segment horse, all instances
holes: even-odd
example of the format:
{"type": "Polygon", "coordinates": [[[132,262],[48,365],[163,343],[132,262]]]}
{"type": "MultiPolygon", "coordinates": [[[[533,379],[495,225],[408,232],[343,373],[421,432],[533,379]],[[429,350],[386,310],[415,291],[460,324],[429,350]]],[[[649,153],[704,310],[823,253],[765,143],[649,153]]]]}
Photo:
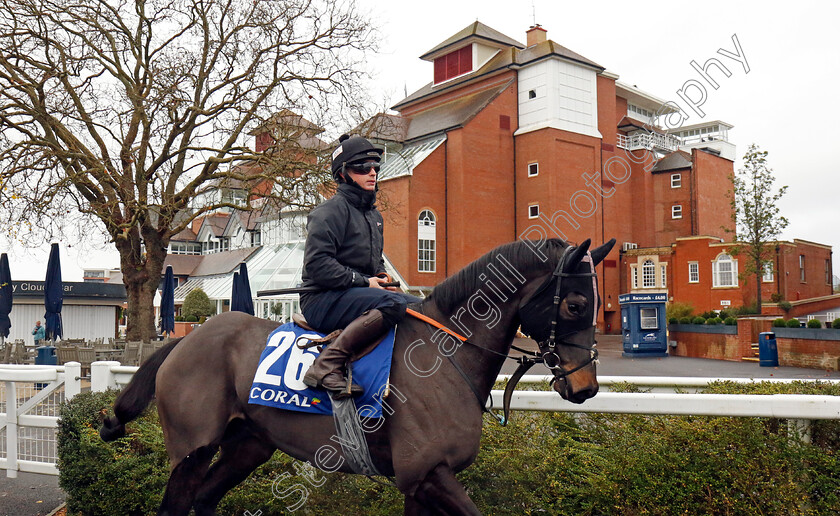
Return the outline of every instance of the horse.
{"type": "MultiPolygon", "coordinates": [[[[554,375],[553,388],[565,399],[579,404],[597,394],[595,324],[599,303],[595,266],[609,254],[615,239],[589,251],[589,239],[575,247],[557,238],[537,241],[522,240],[497,247],[435,287],[415,309],[444,328],[440,329],[408,315],[398,326],[394,346],[388,398],[383,403],[383,417],[374,425],[365,424],[365,435],[373,463],[378,471],[391,478],[404,497],[404,515],[481,515],[455,474],[473,463],[478,453],[485,404],[518,329],[538,342],[539,354],[554,375]]],[[[114,402],[114,415],[104,419],[100,434],[106,442],[125,435],[125,424],[138,417],[155,397],[171,469],[158,515],[187,515],[192,507],[197,516],[211,515],[224,495],[279,450],[301,461],[308,461],[323,470],[353,473],[341,449],[331,445],[335,429],[333,417],[282,410],[248,403],[249,392],[267,336],[278,326],[276,322],[230,311],[213,317],[184,338],[168,343],[146,360],[114,402]]]]}

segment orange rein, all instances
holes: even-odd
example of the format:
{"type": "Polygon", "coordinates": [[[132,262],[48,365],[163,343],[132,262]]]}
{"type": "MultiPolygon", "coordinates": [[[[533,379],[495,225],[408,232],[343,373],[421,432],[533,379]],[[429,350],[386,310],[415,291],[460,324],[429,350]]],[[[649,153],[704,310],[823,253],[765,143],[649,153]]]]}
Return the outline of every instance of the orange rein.
{"type": "Polygon", "coordinates": [[[406,313],[435,327],[441,330],[458,339],[463,342],[467,342],[467,338],[455,332],[444,326],[437,321],[421,313],[407,307],[406,313]]]}

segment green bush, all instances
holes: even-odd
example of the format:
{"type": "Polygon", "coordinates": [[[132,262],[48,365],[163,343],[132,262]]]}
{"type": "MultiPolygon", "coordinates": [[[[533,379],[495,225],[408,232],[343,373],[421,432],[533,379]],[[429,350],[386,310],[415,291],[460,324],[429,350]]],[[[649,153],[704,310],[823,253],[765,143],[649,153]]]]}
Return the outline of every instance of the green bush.
{"type": "Polygon", "coordinates": [[[705,324],[710,325],[715,325],[722,324],[722,319],[718,317],[712,317],[714,318],[707,319],[705,323],[705,324]]]}
{"type": "Polygon", "coordinates": [[[737,324],[737,320],[735,317],[729,316],[724,320],[724,324],[728,326],[736,326],[737,324]]]}
{"type": "Polygon", "coordinates": [[[840,318],[836,318],[832,323],[832,328],[836,329],[840,329],[840,318]]]}
{"type": "Polygon", "coordinates": [[[191,314],[184,317],[184,319],[185,322],[193,322],[193,323],[198,321],[198,319],[195,315],[191,314]]]}
{"type": "Polygon", "coordinates": [[[187,321],[189,316],[193,316],[197,319],[203,316],[206,317],[215,314],[215,305],[201,288],[196,288],[188,293],[184,300],[181,311],[187,321]]]}
{"type": "Polygon", "coordinates": [[[734,317],[734,313],[729,309],[723,309],[718,312],[717,316],[724,320],[730,317],[734,317]]]}
{"type": "Polygon", "coordinates": [[[783,318],[777,318],[773,320],[772,326],[775,327],[787,327],[787,321],[783,318]]]}
{"type": "Polygon", "coordinates": [[[179,315],[178,315],[173,319],[177,322],[183,322],[184,320],[183,316],[179,315]]]}
{"type": "Polygon", "coordinates": [[[770,301],[774,303],[778,303],[783,300],[783,298],[781,294],[777,292],[773,293],[772,293],[770,297],[770,301]]]}
{"type": "Polygon", "coordinates": [[[791,303],[787,301],[782,301],[778,303],[778,306],[784,310],[785,312],[789,311],[792,307],[791,303]]]}
{"type": "Polygon", "coordinates": [[[692,319],[692,323],[696,325],[701,325],[706,323],[706,319],[705,318],[701,316],[697,316],[692,319]]]}
{"type": "Polygon", "coordinates": [[[801,327],[801,324],[797,319],[793,318],[786,322],[786,326],[789,328],[797,328],[801,327]]]}
{"type": "Polygon", "coordinates": [[[713,311],[706,311],[699,315],[705,319],[709,319],[713,318],[717,316],[717,313],[713,311]]]}
{"type": "Polygon", "coordinates": [[[757,314],[758,312],[756,305],[744,305],[735,308],[730,311],[737,316],[757,314]]]}
{"type": "Polygon", "coordinates": [[[815,319],[811,319],[806,323],[807,328],[814,328],[818,329],[823,327],[822,323],[819,320],[815,319]]]}
{"type": "MultiPolygon", "coordinates": [[[[814,421],[810,443],[804,443],[777,419],[515,412],[506,428],[486,421],[476,463],[458,475],[482,513],[495,515],[552,514],[626,515],[715,514],[759,515],[780,514],[834,515],[840,508],[840,420],[814,421]]],[[[128,436],[111,443],[102,443],[97,434],[101,410],[111,407],[115,392],[80,394],[62,408],[58,440],[60,484],[67,494],[68,515],[122,514],[135,515],[153,514],[159,504],[168,474],[168,464],[155,409],[128,425],[128,436]]],[[[272,494],[298,483],[309,487],[308,501],[295,514],[310,516],[325,514],[360,514],[376,516],[402,515],[402,497],[394,487],[377,485],[365,477],[315,472],[316,479],[325,483],[317,488],[303,481],[301,463],[277,452],[222,500],[218,515],[240,515],[244,513],[283,514],[296,497],[283,500],[272,494]]],[[[840,385],[821,382],[731,384],[717,381],[705,392],[757,394],[796,393],[840,396],[840,385]]],[[[635,385],[614,385],[613,390],[635,391],[635,385]]]]}
{"type": "Polygon", "coordinates": [[[671,318],[675,318],[680,319],[686,317],[691,317],[694,311],[694,307],[690,303],[678,302],[668,302],[666,308],[666,317],[671,318]]]}
{"type": "Polygon", "coordinates": [[[677,324],[679,323],[679,319],[675,317],[671,317],[668,322],[670,324],[677,324]]]}
{"type": "Polygon", "coordinates": [[[692,322],[692,318],[690,317],[681,317],[679,321],[680,324],[691,324],[692,322]]]}

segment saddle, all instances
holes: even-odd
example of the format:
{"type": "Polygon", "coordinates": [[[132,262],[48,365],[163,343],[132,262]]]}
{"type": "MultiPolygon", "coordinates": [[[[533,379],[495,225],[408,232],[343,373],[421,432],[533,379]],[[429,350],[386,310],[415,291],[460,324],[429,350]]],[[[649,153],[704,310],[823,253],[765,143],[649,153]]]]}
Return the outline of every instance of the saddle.
{"type": "MultiPolygon", "coordinates": [[[[337,329],[321,338],[310,340],[304,343],[298,342],[296,345],[301,349],[308,349],[317,346],[319,352],[327,345],[337,338],[341,333],[343,329],[337,329]]],[[[355,361],[367,355],[381,343],[387,335],[387,331],[386,333],[370,343],[358,353],[352,356],[351,361],[355,361]]],[[[294,313],[291,320],[300,327],[308,331],[312,331],[318,333],[324,333],[308,323],[302,313],[294,313]]]]}

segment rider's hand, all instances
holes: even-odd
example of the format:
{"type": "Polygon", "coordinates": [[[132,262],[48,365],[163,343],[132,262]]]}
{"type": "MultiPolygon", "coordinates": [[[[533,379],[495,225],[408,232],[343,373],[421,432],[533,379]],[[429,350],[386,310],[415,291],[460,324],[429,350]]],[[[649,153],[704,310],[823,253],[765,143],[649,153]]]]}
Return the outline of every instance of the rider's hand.
{"type": "Polygon", "coordinates": [[[370,277],[368,281],[370,288],[376,288],[383,289],[391,291],[397,291],[397,287],[382,287],[381,284],[390,281],[386,278],[374,277],[370,277]]]}

